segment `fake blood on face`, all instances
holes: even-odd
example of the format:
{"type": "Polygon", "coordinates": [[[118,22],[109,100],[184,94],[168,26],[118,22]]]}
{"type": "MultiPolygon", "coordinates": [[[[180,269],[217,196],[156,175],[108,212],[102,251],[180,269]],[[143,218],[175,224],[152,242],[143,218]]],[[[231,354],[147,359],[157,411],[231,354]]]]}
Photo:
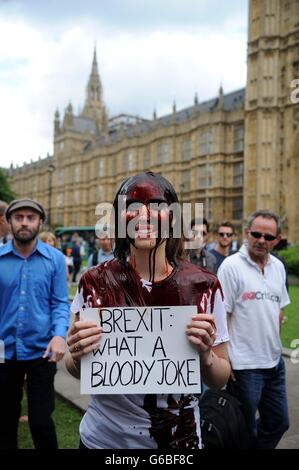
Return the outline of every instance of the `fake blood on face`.
{"type": "Polygon", "coordinates": [[[122,213],[123,221],[128,229],[129,223],[133,220],[135,233],[131,233],[132,229],[127,231],[130,242],[134,244],[136,236],[143,234],[143,238],[147,238],[151,234],[151,230],[154,230],[153,237],[156,238],[156,244],[158,245],[162,239],[169,236],[169,228],[171,221],[171,215],[167,206],[172,202],[166,189],[158,185],[156,181],[152,181],[151,175],[144,175],[123,189],[122,193],[126,199],[126,211],[122,213]],[[165,234],[161,227],[167,227],[168,231],[165,234]]]}
{"type": "MultiPolygon", "coordinates": [[[[170,234],[172,222],[172,214],[169,209],[169,206],[175,199],[164,179],[157,179],[157,176],[150,173],[142,173],[129,180],[120,190],[119,196],[123,196],[126,200],[125,208],[121,214],[122,222],[126,228],[127,238],[131,245],[140,250],[148,250],[148,278],[150,282],[154,281],[158,275],[165,274],[166,277],[171,270],[164,252],[166,270],[162,273],[156,273],[157,259],[157,250],[160,245],[170,238],[170,234]]],[[[132,259],[133,267],[137,266],[132,259]]],[[[161,267],[161,258],[159,260],[161,267]]]]}

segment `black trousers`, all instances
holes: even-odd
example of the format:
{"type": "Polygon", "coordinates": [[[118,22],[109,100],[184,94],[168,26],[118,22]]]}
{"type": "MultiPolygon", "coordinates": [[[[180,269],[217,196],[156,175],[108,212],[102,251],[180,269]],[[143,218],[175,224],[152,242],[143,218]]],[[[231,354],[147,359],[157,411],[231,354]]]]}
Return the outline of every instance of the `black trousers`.
{"type": "Polygon", "coordinates": [[[55,427],[51,415],[54,410],[55,402],[54,379],[56,371],[56,363],[52,363],[45,359],[41,358],[27,361],[8,360],[0,366],[0,449],[16,449],[18,445],[18,428],[23,392],[24,379],[26,373],[28,404],[28,420],[35,448],[38,449],[57,449],[57,441],[55,427]]]}
{"type": "Polygon", "coordinates": [[[77,274],[80,272],[81,265],[81,261],[74,261],[73,264],[73,271],[72,282],[75,283],[76,281],[77,274]]]}

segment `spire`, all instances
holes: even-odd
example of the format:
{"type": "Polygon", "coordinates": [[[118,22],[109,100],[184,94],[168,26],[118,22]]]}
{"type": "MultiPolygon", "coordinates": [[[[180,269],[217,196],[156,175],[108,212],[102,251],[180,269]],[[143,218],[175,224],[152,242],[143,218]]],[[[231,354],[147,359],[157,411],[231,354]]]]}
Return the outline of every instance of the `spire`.
{"type": "Polygon", "coordinates": [[[90,104],[94,102],[100,102],[102,98],[102,87],[98,70],[96,50],[96,49],[95,47],[94,52],[91,72],[88,83],[87,88],[87,93],[85,105],[90,104]]]}
{"type": "Polygon", "coordinates": [[[65,110],[63,122],[63,128],[66,129],[71,129],[73,126],[73,107],[71,103],[71,101],[69,101],[69,103],[65,110]]]}
{"type": "Polygon", "coordinates": [[[97,57],[96,50],[96,46],[95,44],[94,53],[92,67],[91,75],[94,76],[99,76],[98,72],[97,57]]]}
{"type": "Polygon", "coordinates": [[[58,108],[57,108],[54,115],[54,133],[55,135],[59,133],[60,129],[60,114],[58,108]]]}
{"type": "Polygon", "coordinates": [[[71,101],[69,101],[69,103],[66,109],[66,111],[69,115],[73,115],[73,107],[71,101]]]}
{"type": "Polygon", "coordinates": [[[81,116],[90,118],[95,120],[98,131],[100,132],[107,127],[107,115],[104,103],[102,97],[102,86],[98,70],[96,47],[95,45],[94,51],[91,71],[87,86],[86,94],[86,98],[83,110],[81,116]]]}
{"type": "Polygon", "coordinates": [[[224,105],[224,95],[222,83],[220,83],[219,93],[218,98],[218,108],[223,109],[224,105]]]}

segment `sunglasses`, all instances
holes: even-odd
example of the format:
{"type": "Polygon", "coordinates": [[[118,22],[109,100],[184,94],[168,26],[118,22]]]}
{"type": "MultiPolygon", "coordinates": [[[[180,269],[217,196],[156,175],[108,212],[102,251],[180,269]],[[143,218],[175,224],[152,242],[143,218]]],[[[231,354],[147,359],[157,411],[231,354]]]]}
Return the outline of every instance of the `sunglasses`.
{"type": "Polygon", "coordinates": [[[226,237],[231,238],[233,235],[233,233],[219,232],[218,231],[218,235],[223,238],[224,237],[226,237]]]}
{"type": "Polygon", "coordinates": [[[266,241],[273,241],[278,238],[276,237],[278,236],[274,236],[270,234],[264,234],[260,232],[253,231],[249,231],[250,235],[256,239],[259,239],[263,237],[266,241]]]}

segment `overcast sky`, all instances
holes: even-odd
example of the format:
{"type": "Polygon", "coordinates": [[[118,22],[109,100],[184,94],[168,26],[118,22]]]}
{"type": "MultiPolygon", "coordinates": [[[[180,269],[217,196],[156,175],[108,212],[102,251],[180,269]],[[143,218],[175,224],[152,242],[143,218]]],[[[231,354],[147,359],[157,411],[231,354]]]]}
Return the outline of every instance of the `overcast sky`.
{"type": "Polygon", "coordinates": [[[221,82],[225,93],[244,87],[246,82],[246,63],[248,8],[247,0],[40,0],[0,0],[0,125],[1,139],[0,166],[8,167],[11,162],[21,165],[24,161],[36,160],[53,151],[53,119],[56,108],[62,113],[70,100],[73,104],[75,114],[84,103],[86,86],[91,69],[94,45],[96,44],[99,70],[104,92],[104,99],[110,116],[120,113],[137,114],[151,119],[154,107],[159,115],[170,113],[174,99],[178,110],[191,105],[196,91],[200,102],[216,96],[221,82]]]}

